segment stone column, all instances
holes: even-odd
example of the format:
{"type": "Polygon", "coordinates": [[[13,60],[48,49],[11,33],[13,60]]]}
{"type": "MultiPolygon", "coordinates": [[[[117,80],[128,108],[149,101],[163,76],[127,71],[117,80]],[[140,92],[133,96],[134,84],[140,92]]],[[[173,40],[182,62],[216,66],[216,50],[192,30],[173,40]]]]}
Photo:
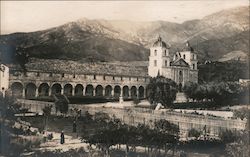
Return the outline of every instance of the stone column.
{"type": "Polygon", "coordinates": [[[82,92],[83,94],[84,97],[86,94],[86,89],[84,87],[82,92]]]}
{"type": "Polygon", "coordinates": [[[103,88],[102,95],[105,96],[105,88],[103,88]]]}
{"type": "Polygon", "coordinates": [[[96,96],[96,91],[94,87],[93,92],[93,96],[96,96]]]}
{"type": "Polygon", "coordinates": [[[62,86],[61,91],[61,95],[65,94],[64,93],[64,88],[62,86]]]}
{"type": "Polygon", "coordinates": [[[123,88],[121,88],[120,96],[124,97],[123,96],[123,88]]]}
{"type": "Polygon", "coordinates": [[[185,82],[186,77],[185,76],[186,70],[183,70],[183,76],[182,89],[183,89],[185,82]]]}
{"type": "Polygon", "coordinates": [[[25,94],[26,89],[24,87],[22,93],[22,98],[25,98],[25,96],[26,92],[25,94]]]}
{"type": "Polygon", "coordinates": [[[38,97],[39,93],[38,92],[38,88],[36,88],[35,93],[35,97],[38,97]]]}
{"type": "Polygon", "coordinates": [[[72,96],[75,96],[75,87],[72,87],[72,96]]]}
{"type": "Polygon", "coordinates": [[[139,99],[139,87],[136,92],[137,96],[137,99],[139,99]]]}
{"type": "Polygon", "coordinates": [[[128,90],[128,98],[131,98],[131,91],[129,87],[128,90]]]}
{"type": "Polygon", "coordinates": [[[49,91],[48,95],[51,96],[52,95],[52,91],[51,87],[49,87],[49,91]]]}
{"type": "Polygon", "coordinates": [[[114,88],[112,88],[111,92],[111,96],[114,97],[114,88]]]}

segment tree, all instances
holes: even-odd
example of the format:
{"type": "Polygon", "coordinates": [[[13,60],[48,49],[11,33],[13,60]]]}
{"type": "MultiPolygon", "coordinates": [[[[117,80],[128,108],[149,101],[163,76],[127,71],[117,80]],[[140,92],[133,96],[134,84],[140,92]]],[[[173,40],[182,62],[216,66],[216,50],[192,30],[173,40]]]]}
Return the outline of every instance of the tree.
{"type": "Polygon", "coordinates": [[[247,119],[250,114],[250,109],[249,109],[245,107],[246,108],[241,108],[237,110],[234,110],[233,113],[234,117],[239,118],[242,120],[245,118],[247,119]]]}
{"type": "Polygon", "coordinates": [[[200,84],[189,82],[184,86],[184,92],[187,97],[199,101],[204,99],[213,101],[216,105],[229,105],[234,103],[240,103],[242,99],[246,100],[248,92],[247,87],[241,87],[240,83],[234,82],[212,82],[204,84],[200,84]]]}
{"type": "Polygon", "coordinates": [[[195,92],[198,87],[198,84],[193,82],[187,82],[183,88],[183,91],[187,97],[192,99],[196,99],[196,97],[195,92]]]}
{"type": "Polygon", "coordinates": [[[171,123],[168,121],[164,119],[163,119],[156,121],[154,124],[155,127],[154,127],[156,131],[154,136],[156,137],[155,142],[159,149],[164,147],[166,153],[167,146],[169,146],[173,148],[173,154],[175,150],[175,148],[179,139],[179,127],[175,124],[171,123]]]}
{"type": "Polygon", "coordinates": [[[159,130],[161,132],[166,134],[175,135],[177,138],[179,135],[179,127],[176,125],[172,123],[171,123],[168,121],[164,119],[160,119],[162,120],[159,120],[154,123],[155,129],[159,130]]]}
{"type": "Polygon", "coordinates": [[[26,68],[26,63],[30,62],[29,61],[29,55],[26,51],[24,47],[17,47],[16,50],[16,54],[15,52],[16,59],[18,63],[24,71],[26,74],[27,69],[26,68]]]}
{"type": "MultiPolygon", "coordinates": [[[[245,130],[241,131],[237,131],[237,134],[234,134],[233,133],[231,132],[227,134],[227,141],[229,138],[229,142],[232,142],[232,139],[233,137],[233,142],[226,145],[226,152],[229,157],[248,157],[250,153],[249,145],[250,127],[250,109],[244,108],[243,108],[238,111],[234,112],[234,116],[242,119],[246,118],[247,120],[247,122],[245,130]],[[232,137],[232,133],[234,135],[232,137]],[[231,139],[230,137],[231,135],[231,139]]],[[[226,136],[224,135],[222,139],[226,136]]]]}
{"type": "Polygon", "coordinates": [[[61,99],[57,99],[55,102],[56,110],[59,110],[61,113],[66,114],[68,111],[68,105],[69,101],[65,98],[59,98],[61,99]]]}
{"type": "Polygon", "coordinates": [[[44,126],[45,130],[47,130],[47,126],[49,117],[51,114],[52,106],[45,106],[43,109],[43,113],[45,120],[45,128],[44,126]]]}
{"type": "Polygon", "coordinates": [[[162,76],[156,76],[158,77],[151,78],[150,82],[147,87],[147,88],[149,91],[148,100],[149,100],[151,104],[155,104],[160,103],[164,106],[167,107],[171,107],[174,100],[175,100],[177,91],[177,85],[173,80],[166,78],[162,76]]]}

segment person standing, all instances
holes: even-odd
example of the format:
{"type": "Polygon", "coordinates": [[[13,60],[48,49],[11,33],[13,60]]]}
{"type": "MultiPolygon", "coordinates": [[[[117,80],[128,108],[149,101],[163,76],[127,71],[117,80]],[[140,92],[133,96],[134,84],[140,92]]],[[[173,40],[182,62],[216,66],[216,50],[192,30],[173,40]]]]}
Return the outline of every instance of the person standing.
{"type": "Polygon", "coordinates": [[[64,132],[62,130],[61,134],[61,138],[60,143],[62,144],[66,143],[65,142],[64,132]]]}
{"type": "Polygon", "coordinates": [[[73,133],[76,133],[76,129],[77,125],[76,126],[76,121],[74,121],[73,124],[73,133]]]}

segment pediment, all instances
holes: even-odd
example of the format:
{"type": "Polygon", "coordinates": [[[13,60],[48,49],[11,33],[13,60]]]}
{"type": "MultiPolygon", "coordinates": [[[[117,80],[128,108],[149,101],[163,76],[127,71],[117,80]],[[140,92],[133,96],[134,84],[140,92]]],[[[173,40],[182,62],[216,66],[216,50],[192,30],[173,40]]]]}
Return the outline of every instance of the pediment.
{"type": "Polygon", "coordinates": [[[184,59],[180,58],[176,60],[177,61],[172,62],[171,66],[177,66],[188,67],[189,65],[184,59]]]}

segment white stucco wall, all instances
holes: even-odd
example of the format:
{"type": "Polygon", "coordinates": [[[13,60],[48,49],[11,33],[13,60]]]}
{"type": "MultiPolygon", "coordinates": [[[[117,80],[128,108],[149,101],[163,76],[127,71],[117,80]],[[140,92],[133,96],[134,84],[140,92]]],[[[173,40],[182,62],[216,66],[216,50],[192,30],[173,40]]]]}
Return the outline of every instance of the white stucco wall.
{"type": "Polygon", "coordinates": [[[0,90],[2,93],[3,89],[5,92],[9,87],[9,68],[3,64],[1,64],[0,67],[0,90]]]}

